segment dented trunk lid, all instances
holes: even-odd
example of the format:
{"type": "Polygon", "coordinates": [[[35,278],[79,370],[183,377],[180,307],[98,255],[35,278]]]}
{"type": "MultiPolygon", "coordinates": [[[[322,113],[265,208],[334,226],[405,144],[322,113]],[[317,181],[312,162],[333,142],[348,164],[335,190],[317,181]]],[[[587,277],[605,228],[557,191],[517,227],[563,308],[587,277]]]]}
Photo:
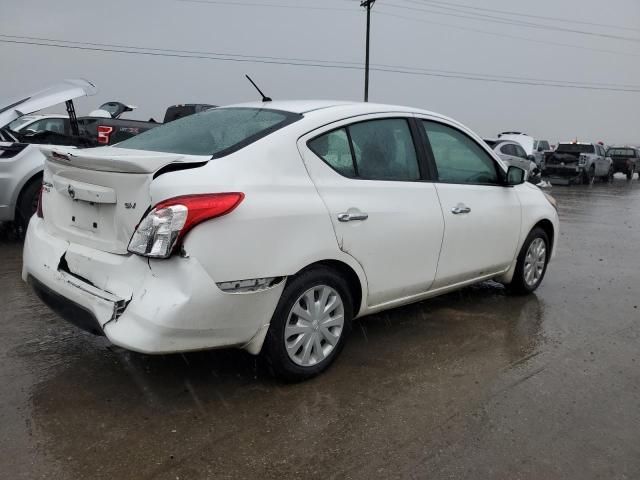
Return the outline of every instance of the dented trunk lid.
{"type": "Polygon", "coordinates": [[[169,164],[202,163],[202,158],[182,155],[122,149],[114,146],[94,149],[74,150],[55,148],[41,148],[47,159],[43,178],[42,203],[46,228],[50,233],[73,243],[116,254],[126,254],[128,244],[135,229],[145,213],[152,205],[150,186],[155,174],[169,164]]]}

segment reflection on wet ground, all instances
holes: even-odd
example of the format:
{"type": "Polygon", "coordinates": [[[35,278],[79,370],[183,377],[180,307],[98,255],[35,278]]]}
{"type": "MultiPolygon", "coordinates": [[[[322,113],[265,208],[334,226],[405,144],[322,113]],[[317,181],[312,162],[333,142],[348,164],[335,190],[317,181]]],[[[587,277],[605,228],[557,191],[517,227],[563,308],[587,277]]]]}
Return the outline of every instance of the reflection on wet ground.
{"type": "Polygon", "coordinates": [[[536,296],[508,297],[501,286],[492,282],[357,321],[344,353],[325,375],[301,385],[285,385],[274,382],[258,359],[237,350],[154,357],[134,354],[109,345],[106,340],[76,331],[43,307],[20,280],[21,246],[6,226],[0,226],[0,452],[0,472],[13,472],[11,478],[299,478],[640,478],[640,313],[640,254],[640,182],[618,179],[612,184],[552,189],[561,206],[562,230],[558,254],[536,296]]]}

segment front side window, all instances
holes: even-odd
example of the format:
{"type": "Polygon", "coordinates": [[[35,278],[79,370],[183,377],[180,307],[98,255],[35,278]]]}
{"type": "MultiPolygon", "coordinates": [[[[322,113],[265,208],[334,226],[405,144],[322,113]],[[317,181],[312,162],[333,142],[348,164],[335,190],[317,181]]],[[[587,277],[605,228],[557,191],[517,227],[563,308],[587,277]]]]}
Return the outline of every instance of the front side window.
{"type": "Polygon", "coordinates": [[[300,114],[276,110],[238,107],[236,108],[218,108],[185,117],[149,130],[117,144],[121,148],[193,155],[204,155],[218,157],[231,153],[301,118],[300,114]]]}
{"type": "Polygon", "coordinates": [[[481,184],[494,185],[499,183],[499,178],[493,158],[473,140],[461,132],[451,127],[431,121],[423,121],[422,124],[429,141],[436,165],[439,182],[465,184],[481,184]]]}
{"type": "Polygon", "coordinates": [[[356,123],[327,133],[308,141],[308,147],[332,168],[344,176],[369,180],[414,181],[420,179],[417,155],[408,122],[404,119],[393,118],[367,121],[356,123]]]}

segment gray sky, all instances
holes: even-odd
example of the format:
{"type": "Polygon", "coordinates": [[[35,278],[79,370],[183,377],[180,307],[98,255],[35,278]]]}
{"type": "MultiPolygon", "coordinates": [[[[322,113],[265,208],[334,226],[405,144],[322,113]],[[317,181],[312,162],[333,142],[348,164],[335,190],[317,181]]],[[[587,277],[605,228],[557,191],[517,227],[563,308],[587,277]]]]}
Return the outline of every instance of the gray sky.
{"type": "MultiPolygon", "coordinates": [[[[514,2],[510,0],[450,0],[457,5],[478,5],[477,10],[464,9],[445,0],[377,0],[372,15],[372,64],[488,75],[607,84],[619,84],[639,92],[626,92],[522,85],[373,71],[371,77],[370,101],[409,105],[443,113],[464,123],[485,137],[506,130],[520,130],[553,142],[575,138],[612,143],[640,143],[640,2],[636,0],[539,0],[535,2],[514,2]],[[481,8],[618,26],[614,28],[503,14],[481,8]],[[495,23],[495,17],[599,35],[495,23]],[[437,8],[445,1],[450,9],[437,8]],[[571,44],[581,48],[571,48],[557,44],[571,44]]],[[[365,15],[357,0],[228,0],[215,3],[169,0],[110,0],[106,2],[67,0],[0,0],[0,34],[72,41],[230,54],[322,60],[328,62],[363,62],[365,15]]],[[[257,95],[242,75],[249,72],[268,95],[278,99],[310,98],[362,100],[363,71],[355,69],[321,68],[232,61],[123,54],[0,42],[0,97],[10,98],[39,89],[64,78],[81,77],[95,82],[100,90],[97,96],[77,102],[78,114],[85,114],[105,101],[116,100],[140,106],[129,118],[162,118],[166,106],[176,103],[212,103],[221,105],[257,99],[257,95]]]]}

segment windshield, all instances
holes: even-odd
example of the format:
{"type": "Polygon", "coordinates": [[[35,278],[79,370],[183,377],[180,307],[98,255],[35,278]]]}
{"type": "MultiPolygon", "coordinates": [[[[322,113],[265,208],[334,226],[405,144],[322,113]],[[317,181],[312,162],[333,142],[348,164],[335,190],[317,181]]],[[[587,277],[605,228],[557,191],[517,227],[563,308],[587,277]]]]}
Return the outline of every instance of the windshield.
{"type": "Polygon", "coordinates": [[[612,148],[607,151],[607,155],[610,156],[633,157],[635,157],[635,152],[633,149],[627,148],[612,148]]]}
{"type": "Polygon", "coordinates": [[[493,149],[499,142],[495,140],[492,140],[484,139],[484,141],[489,147],[493,149]]]}
{"type": "Polygon", "coordinates": [[[9,123],[8,128],[13,131],[19,131],[19,129],[30,122],[31,122],[37,117],[29,116],[23,116],[9,123]]]}
{"type": "Polygon", "coordinates": [[[239,149],[301,118],[300,114],[276,110],[238,107],[234,108],[222,108],[210,110],[183,118],[150,130],[118,144],[118,147],[124,148],[193,155],[211,155],[215,157],[221,157],[239,149]]]}
{"type": "Polygon", "coordinates": [[[560,144],[555,152],[562,153],[595,153],[594,145],[589,144],[560,144]]]}

